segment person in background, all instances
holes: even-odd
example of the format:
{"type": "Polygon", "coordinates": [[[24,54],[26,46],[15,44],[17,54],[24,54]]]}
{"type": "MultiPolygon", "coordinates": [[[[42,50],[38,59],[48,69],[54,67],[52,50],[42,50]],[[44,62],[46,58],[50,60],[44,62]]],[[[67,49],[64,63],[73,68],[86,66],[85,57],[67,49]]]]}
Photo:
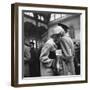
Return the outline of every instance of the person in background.
{"type": "Polygon", "coordinates": [[[59,37],[61,30],[62,32],[62,28],[60,26],[56,25],[55,25],[52,27],[48,29],[52,31],[50,34],[50,37],[46,42],[42,48],[40,56],[40,66],[41,76],[54,76],[55,75],[53,71],[54,66],[53,66],[56,60],[56,55],[57,45],[60,35],[59,37]]]}
{"type": "Polygon", "coordinates": [[[41,41],[40,44],[39,49],[37,51],[37,55],[38,67],[38,75],[41,76],[40,69],[40,56],[42,48],[44,44],[44,41],[41,41]]]}
{"type": "Polygon", "coordinates": [[[37,60],[36,51],[34,47],[34,43],[32,42],[30,42],[30,53],[31,57],[29,63],[29,69],[30,77],[36,77],[37,75],[37,60]]]}
{"type": "Polygon", "coordinates": [[[75,48],[75,56],[74,60],[75,66],[75,71],[76,75],[80,75],[80,40],[79,42],[78,40],[74,42],[75,48]]]}
{"type": "Polygon", "coordinates": [[[25,42],[24,43],[24,77],[29,77],[29,61],[31,57],[30,53],[30,49],[29,45],[25,42]]]}
{"type": "Polygon", "coordinates": [[[75,54],[74,45],[72,39],[70,37],[68,32],[69,28],[69,27],[63,24],[59,23],[57,24],[60,26],[64,29],[65,33],[63,36],[59,38],[59,44],[62,50],[62,55],[63,65],[63,69],[64,71],[63,75],[75,75],[75,71],[74,62],[74,58],[75,54]]]}
{"type": "Polygon", "coordinates": [[[31,56],[29,52],[30,48],[28,44],[25,43],[24,46],[24,60],[26,61],[30,61],[28,60],[32,57],[31,56]]]}

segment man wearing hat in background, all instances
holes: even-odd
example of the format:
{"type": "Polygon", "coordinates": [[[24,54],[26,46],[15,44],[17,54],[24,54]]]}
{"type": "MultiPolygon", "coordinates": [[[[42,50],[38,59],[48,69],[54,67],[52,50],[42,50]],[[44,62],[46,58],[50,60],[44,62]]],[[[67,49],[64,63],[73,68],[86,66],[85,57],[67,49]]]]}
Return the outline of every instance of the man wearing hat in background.
{"type": "Polygon", "coordinates": [[[44,45],[41,51],[40,58],[40,66],[41,76],[53,76],[54,75],[53,68],[53,63],[55,62],[56,58],[56,53],[55,53],[57,48],[57,44],[59,40],[59,37],[61,36],[59,36],[62,31],[63,33],[63,30],[60,26],[56,25],[54,26],[50,28],[49,27],[49,32],[50,30],[53,32],[50,33],[50,37],[44,45]]]}
{"type": "Polygon", "coordinates": [[[37,76],[37,68],[36,64],[37,66],[37,61],[36,50],[34,48],[34,43],[32,42],[28,43],[30,44],[30,53],[31,57],[29,61],[29,69],[30,77],[34,77],[37,76]]]}
{"type": "Polygon", "coordinates": [[[69,27],[63,24],[59,23],[57,24],[64,29],[65,33],[63,36],[64,37],[60,37],[59,40],[60,38],[59,43],[61,47],[63,56],[62,57],[63,61],[64,75],[75,75],[75,71],[74,60],[75,53],[74,46],[72,39],[70,37],[68,32],[69,28],[69,27]]]}

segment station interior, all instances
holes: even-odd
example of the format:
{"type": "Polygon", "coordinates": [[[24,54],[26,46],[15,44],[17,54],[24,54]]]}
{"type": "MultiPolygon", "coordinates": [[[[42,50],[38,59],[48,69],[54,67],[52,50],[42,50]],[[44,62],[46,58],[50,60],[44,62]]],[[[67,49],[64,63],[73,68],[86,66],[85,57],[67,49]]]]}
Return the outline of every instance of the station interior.
{"type": "MultiPolygon", "coordinates": [[[[52,31],[48,31],[48,28],[53,26],[54,25],[58,23],[62,23],[66,25],[70,28],[69,33],[69,34],[73,41],[75,48],[75,61],[76,75],[79,75],[80,73],[80,28],[81,30],[80,25],[80,14],[76,13],[71,13],[53,12],[37,11],[39,12],[35,11],[24,11],[22,15],[23,19],[23,26],[24,34],[23,32],[24,38],[24,45],[25,45],[29,48],[30,48],[29,43],[31,40],[34,44],[34,48],[38,51],[42,44],[43,44],[47,41],[50,36],[49,36],[52,31]]],[[[24,60],[24,77],[29,77],[29,70],[28,61],[26,60],[24,60]]]]}

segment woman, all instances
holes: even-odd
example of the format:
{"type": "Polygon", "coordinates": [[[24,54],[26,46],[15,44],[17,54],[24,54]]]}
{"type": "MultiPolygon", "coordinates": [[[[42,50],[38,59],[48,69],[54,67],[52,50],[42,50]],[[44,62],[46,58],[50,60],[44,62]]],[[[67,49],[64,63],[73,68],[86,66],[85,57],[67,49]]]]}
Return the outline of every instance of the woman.
{"type": "Polygon", "coordinates": [[[50,37],[44,45],[41,51],[40,58],[40,64],[41,76],[53,76],[54,74],[53,69],[53,65],[56,59],[56,52],[55,54],[57,47],[57,45],[56,45],[58,42],[60,35],[59,37],[60,33],[60,31],[61,33],[63,29],[59,26],[57,25],[54,26],[50,28],[49,27],[49,31],[53,31],[50,33],[50,37]]]}

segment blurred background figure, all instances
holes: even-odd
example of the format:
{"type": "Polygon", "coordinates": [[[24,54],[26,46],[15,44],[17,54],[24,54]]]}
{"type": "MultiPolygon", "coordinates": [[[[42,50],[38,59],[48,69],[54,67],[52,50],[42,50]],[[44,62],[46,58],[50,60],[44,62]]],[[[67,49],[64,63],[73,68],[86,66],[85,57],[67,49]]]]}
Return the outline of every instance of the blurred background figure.
{"type": "Polygon", "coordinates": [[[24,70],[23,74],[24,72],[24,77],[29,77],[29,62],[31,57],[30,53],[30,49],[29,44],[27,39],[24,39],[24,70]]]}
{"type": "Polygon", "coordinates": [[[36,51],[34,47],[34,43],[32,42],[30,42],[30,53],[31,57],[29,63],[29,69],[30,77],[34,77],[39,76],[39,70],[38,72],[39,69],[39,65],[38,67],[39,64],[37,59],[37,55],[36,51]]]}
{"type": "Polygon", "coordinates": [[[80,75],[80,41],[76,41],[75,43],[74,41],[75,51],[75,59],[74,57],[75,69],[76,75],[80,75]]]}
{"type": "Polygon", "coordinates": [[[29,77],[29,61],[31,56],[29,52],[30,50],[30,49],[29,45],[25,44],[24,47],[24,75],[25,77],[29,77]]]}

